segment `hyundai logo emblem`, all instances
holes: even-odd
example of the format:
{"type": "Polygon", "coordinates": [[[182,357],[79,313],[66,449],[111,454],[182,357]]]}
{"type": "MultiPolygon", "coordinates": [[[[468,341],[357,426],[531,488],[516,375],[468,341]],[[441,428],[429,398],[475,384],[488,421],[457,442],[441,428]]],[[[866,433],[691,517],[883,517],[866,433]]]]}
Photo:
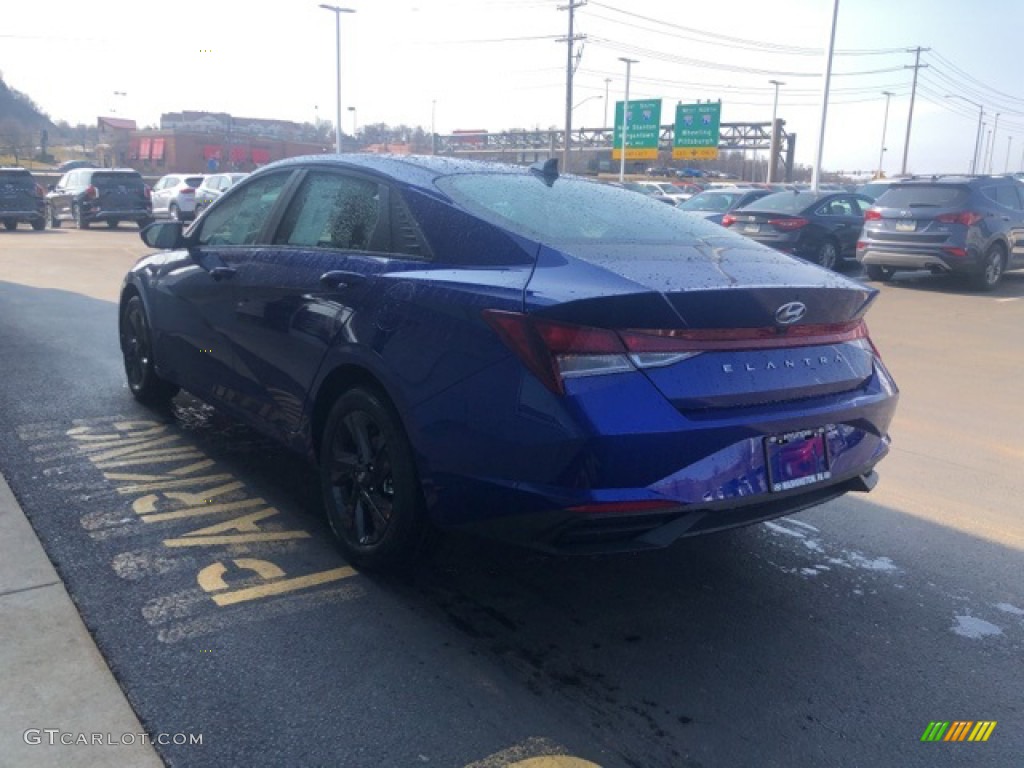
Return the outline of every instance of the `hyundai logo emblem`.
{"type": "Polygon", "coordinates": [[[775,319],[778,324],[783,325],[790,325],[795,323],[802,319],[805,315],[807,310],[806,305],[801,302],[795,301],[781,305],[775,312],[775,319]]]}

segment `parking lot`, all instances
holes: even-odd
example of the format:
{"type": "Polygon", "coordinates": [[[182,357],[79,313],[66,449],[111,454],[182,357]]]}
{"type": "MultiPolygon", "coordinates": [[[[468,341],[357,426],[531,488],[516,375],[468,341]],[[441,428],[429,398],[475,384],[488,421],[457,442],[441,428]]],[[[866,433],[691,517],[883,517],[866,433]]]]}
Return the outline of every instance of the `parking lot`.
{"type": "Polygon", "coordinates": [[[468,538],[450,537],[414,572],[390,579],[360,573],[341,560],[322,517],[315,472],[279,448],[186,394],[167,412],[146,410],[129,397],[117,348],[116,303],[122,275],[146,249],[132,226],[110,231],[0,231],[0,345],[9,364],[0,385],[0,466],[133,708],[151,732],[204,734],[202,746],[171,744],[157,750],[168,765],[512,766],[546,754],[604,766],[1013,765],[1023,753],[1024,523],[1021,518],[1024,405],[1019,395],[1024,345],[1024,273],[1008,273],[993,293],[974,293],[949,278],[909,272],[886,284],[866,321],[901,391],[890,456],[879,466],[880,484],[870,495],[850,495],[799,515],[725,534],[685,540],[662,552],[634,556],[555,558],[468,538]],[[921,743],[930,721],[997,721],[987,743],[921,743]]]}

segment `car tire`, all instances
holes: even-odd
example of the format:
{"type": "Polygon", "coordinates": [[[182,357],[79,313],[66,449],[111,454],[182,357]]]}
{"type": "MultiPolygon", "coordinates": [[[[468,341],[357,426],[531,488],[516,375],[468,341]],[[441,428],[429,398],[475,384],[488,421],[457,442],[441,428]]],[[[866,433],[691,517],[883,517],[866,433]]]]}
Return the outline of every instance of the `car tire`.
{"type": "Polygon", "coordinates": [[[120,342],[127,381],[133,396],[141,403],[151,406],[165,405],[179,390],[178,386],[160,377],[155,370],[152,349],[152,336],[149,323],[141,297],[136,294],[130,297],[122,306],[119,325],[120,342]]]}
{"type": "Polygon", "coordinates": [[[1003,246],[997,243],[990,247],[983,257],[979,270],[969,275],[969,282],[971,287],[979,291],[991,291],[998,285],[1005,270],[1006,256],[1003,246]]]}
{"type": "Polygon", "coordinates": [[[44,230],[46,227],[46,221],[43,217],[39,219],[34,219],[30,222],[33,230],[38,231],[44,230]]]}
{"type": "Polygon", "coordinates": [[[107,220],[106,223],[108,228],[115,229],[119,226],[120,222],[119,220],[107,220]]]}
{"type": "Polygon", "coordinates": [[[178,205],[174,203],[171,203],[168,210],[168,213],[171,220],[180,222],[184,220],[180,209],[178,205]]]}
{"type": "Polygon", "coordinates": [[[5,219],[3,222],[4,228],[10,231],[14,231],[17,227],[17,221],[12,219],[5,219]]]}
{"type": "Polygon", "coordinates": [[[880,265],[871,264],[866,266],[865,269],[867,275],[870,280],[877,281],[886,282],[892,279],[894,272],[892,268],[880,265]]]}
{"type": "Polygon", "coordinates": [[[834,270],[839,260],[839,254],[838,247],[835,240],[827,239],[822,242],[817,251],[815,261],[818,265],[830,270],[834,270]]]}
{"type": "Polygon", "coordinates": [[[398,416],[390,402],[377,390],[360,387],[347,391],[338,398],[327,417],[320,452],[320,478],[327,518],[340,548],[350,563],[367,569],[390,570],[412,563],[425,540],[427,529],[425,506],[412,450],[398,416]]]}
{"type": "Polygon", "coordinates": [[[84,230],[89,228],[89,222],[85,217],[80,206],[74,205],[72,211],[73,216],[77,229],[84,230]]]}
{"type": "Polygon", "coordinates": [[[61,222],[59,218],[57,218],[56,212],[52,206],[48,206],[47,211],[47,217],[49,221],[49,226],[54,229],[59,229],[61,225],[61,222]]]}

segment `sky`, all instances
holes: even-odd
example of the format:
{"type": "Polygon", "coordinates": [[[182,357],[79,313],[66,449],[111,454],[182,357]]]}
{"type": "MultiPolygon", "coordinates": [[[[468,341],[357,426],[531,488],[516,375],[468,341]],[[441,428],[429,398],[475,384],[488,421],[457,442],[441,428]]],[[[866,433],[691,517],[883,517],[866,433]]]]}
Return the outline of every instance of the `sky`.
{"type": "MultiPolygon", "coordinates": [[[[161,113],[188,110],[224,111],[237,116],[294,120],[335,119],[335,15],[312,0],[175,0],[7,1],[0,30],[0,71],[8,85],[29,95],[52,119],[93,123],[100,114],[134,118],[140,125],[157,124],[161,113]]],[[[902,169],[915,56],[909,49],[923,47],[907,162],[908,173],[963,172],[970,167],[983,108],[982,168],[998,172],[1024,170],[1024,79],[1017,46],[1024,23],[1024,0],[840,0],[822,162],[825,170],[870,173],[880,162],[889,175],[902,169]],[[884,91],[890,91],[888,119],[884,91]]],[[[830,0],[590,0],[575,11],[578,61],[574,77],[573,127],[604,127],[625,94],[625,57],[633,59],[629,99],[663,99],[663,123],[671,122],[675,103],[720,98],[723,122],[770,121],[778,79],[778,115],[796,139],[796,162],[811,166],[818,143],[824,68],[833,4],[830,0]]],[[[354,13],[341,15],[342,130],[369,123],[406,124],[445,134],[458,129],[502,130],[565,127],[568,0],[347,0],[354,13]]]]}

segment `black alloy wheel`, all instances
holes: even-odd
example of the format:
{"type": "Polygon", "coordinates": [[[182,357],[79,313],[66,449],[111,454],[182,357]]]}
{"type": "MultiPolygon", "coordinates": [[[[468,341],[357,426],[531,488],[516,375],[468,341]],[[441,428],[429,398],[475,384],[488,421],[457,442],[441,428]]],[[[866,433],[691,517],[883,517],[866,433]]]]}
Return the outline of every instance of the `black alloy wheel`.
{"type": "Polygon", "coordinates": [[[1005,253],[1003,247],[997,243],[992,246],[986,252],[981,262],[979,271],[970,275],[969,280],[973,288],[982,291],[991,291],[997,286],[1001,279],[1005,268],[1005,253]]]}
{"type": "Polygon", "coordinates": [[[372,389],[357,388],[344,393],[334,405],[327,419],[321,446],[320,463],[321,484],[328,520],[343,553],[352,564],[370,569],[391,569],[412,563],[427,530],[423,499],[411,448],[397,415],[385,397],[372,389]]]}
{"type": "Polygon", "coordinates": [[[119,226],[120,222],[119,220],[107,220],[106,223],[109,229],[115,229],[119,226]]]}
{"type": "Polygon", "coordinates": [[[39,218],[37,219],[32,219],[30,223],[33,230],[38,231],[44,230],[46,227],[46,220],[43,218],[39,218]]]}
{"type": "Polygon", "coordinates": [[[838,259],[838,250],[835,241],[827,239],[820,244],[817,254],[816,262],[821,266],[827,269],[834,270],[838,259]]]}
{"type": "Polygon", "coordinates": [[[138,295],[134,295],[123,305],[120,323],[120,342],[128,385],[134,397],[140,402],[150,406],[166,404],[180,389],[174,384],[159,377],[155,370],[152,354],[152,343],[150,329],[142,300],[138,295]]]}
{"type": "Polygon", "coordinates": [[[4,227],[9,231],[15,230],[17,226],[17,221],[14,219],[5,219],[3,222],[4,227]]]}

